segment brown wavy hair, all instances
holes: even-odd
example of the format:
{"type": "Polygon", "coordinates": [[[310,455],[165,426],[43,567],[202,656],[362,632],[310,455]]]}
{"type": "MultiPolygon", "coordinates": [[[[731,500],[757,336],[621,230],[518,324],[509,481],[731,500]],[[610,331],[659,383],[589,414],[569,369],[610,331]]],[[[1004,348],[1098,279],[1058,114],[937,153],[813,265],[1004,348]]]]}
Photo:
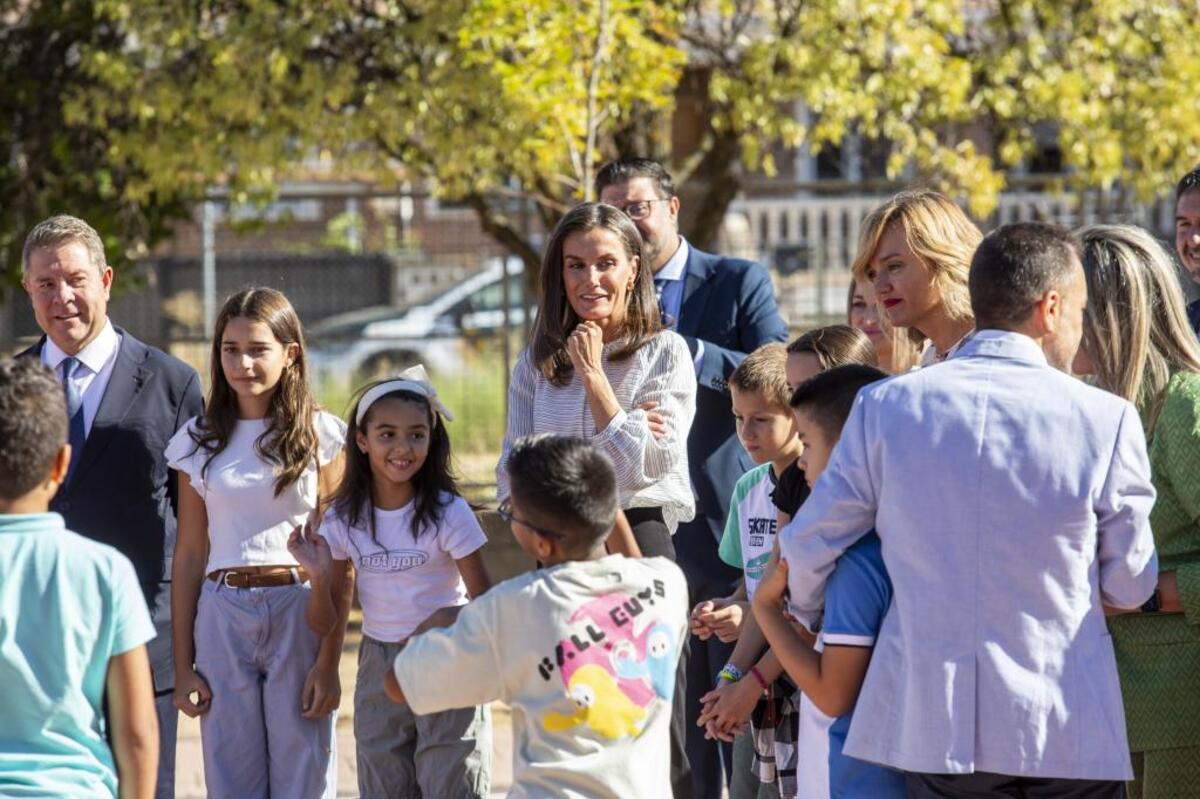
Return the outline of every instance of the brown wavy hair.
{"type": "Polygon", "coordinates": [[[267,428],[255,443],[256,452],[266,461],[279,467],[273,490],[275,497],[296,482],[317,458],[318,440],[314,424],[316,406],[310,390],[301,324],[295,310],[284,294],[272,288],[252,287],[241,290],[227,299],[216,320],[211,351],[211,389],[204,415],[190,437],[208,453],[201,473],[206,472],[213,459],[227,447],[238,422],[237,397],[229,385],[221,365],[221,343],[224,331],[230,320],[240,317],[265,324],[282,346],[297,345],[297,353],[292,364],[284,369],[269,404],[267,428]]]}
{"type": "Polygon", "coordinates": [[[614,233],[622,243],[626,256],[637,263],[635,282],[628,296],[622,333],[626,344],[611,356],[612,361],[629,357],[663,329],[651,269],[642,262],[642,239],[636,227],[626,214],[615,207],[599,203],[584,203],[575,207],[562,218],[552,233],[543,257],[539,281],[539,303],[529,348],[530,359],[546,379],[556,386],[564,386],[571,381],[573,366],[566,348],[566,340],[580,320],[568,301],[563,280],[563,248],[566,238],[575,233],[601,229],[614,233]]]}

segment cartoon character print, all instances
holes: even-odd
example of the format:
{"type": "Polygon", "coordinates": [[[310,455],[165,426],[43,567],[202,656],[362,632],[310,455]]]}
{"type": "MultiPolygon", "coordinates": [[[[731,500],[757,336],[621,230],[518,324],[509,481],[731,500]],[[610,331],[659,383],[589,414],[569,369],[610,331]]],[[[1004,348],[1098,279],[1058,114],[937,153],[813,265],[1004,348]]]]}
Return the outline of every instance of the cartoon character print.
{"type": "Polygon", "coordinates": [[[662,585],[657,581],[653,588],[633,594],[608,594],[591,600],[570,616],[569,623],[583,626],[575,633],[557,644],[554,658],[544,658],[538,670],[548,680],[556,669],[577,709],[573,714],[547,713],[542,721],[548,731],[559,732],[584,724],[602,736],[614,739],[638,734],[645,723],[648,707],[655,698],[669,702],[673,694],[674,684],[676,636],[669,624],[642,616],[662,594],[662,585]]]}
{"type": "Polygon", "coordinates": [[[577,708],[575,713],[568,715],[550,712],[545,715],[543,722],[549,732],[562,732],[584,723],[602,736],[613,740],[638,734],[646,715],[646,710],[636,704],[620,689],[610,673],[598,664],[589,663],[575,670],[569,680],[568,692],[577,708]]]}
{"type": "Polygon", "coordinates": [[[657,696],[665,702],[672,700],[675,683],[675,634],[669,624],[660,621],[644,630],[637,643],[623,642],[614,647],[613,658],[617,674],[624,680],[647,680],[657,696]]]}

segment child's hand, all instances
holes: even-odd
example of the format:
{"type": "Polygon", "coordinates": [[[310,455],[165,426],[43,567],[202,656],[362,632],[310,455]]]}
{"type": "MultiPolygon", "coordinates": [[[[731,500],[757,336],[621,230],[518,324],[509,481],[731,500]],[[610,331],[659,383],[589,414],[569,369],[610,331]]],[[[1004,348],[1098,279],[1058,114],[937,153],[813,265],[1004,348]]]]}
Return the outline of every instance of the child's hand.
{"type": "Polygon", "coordinates": [[[330,668],[318,662],[310,669],[303,686],[301,700],[302,716],[307,719],[318,719],[326,716],[339,707],[341,691],[339,675],[336,667],[330,668]]]}
{"type": "Polygon", "coordinates": [[[720,640],[727,643],[738,639],[745,613],[745,603],[729,598],[717,598],[699,603],[693,610],[689,619],[689,630],[703,641],[714,635],[720,640]]]}
{"type": "Polygon", "coordinates": [[[173,704],[188,717],[195,718],[209,712],[212,693],[205,679],[198,674],[194,669],[188,668],[176,671],[173,704]],[[193,693],[198,696],[194,702],[191,697],[193,693]]]}
{"type": "Polygon", "coordinates": [[[307,524],[303,528],[296,526],[290,534],[287,544],[289,552],[306,571],[314,581],[324,580],[330,575],[332,568],[332,557],[327,543],[321,535],[312,531],[311,527],[307,524]]]}
{"type": "Polygon", "coordinates": [[[464,605],[450,606],[441,608],[435,611],[416,627],[411,636],[418,635],[428,630],[433,629],[450,627],[456,620],[464,605]]]}
{"type": "Polygon", "coordinates": [[[752,678],[733,683],[724,683],[701,698],[702,710],[696,725],[706,727],[706,738],[719,737],[723,740],[732,740],[721,736],[721,732],[731,736],[749,721],[750,716],[762,696],[763,692],[756,681],[752,678]]]}

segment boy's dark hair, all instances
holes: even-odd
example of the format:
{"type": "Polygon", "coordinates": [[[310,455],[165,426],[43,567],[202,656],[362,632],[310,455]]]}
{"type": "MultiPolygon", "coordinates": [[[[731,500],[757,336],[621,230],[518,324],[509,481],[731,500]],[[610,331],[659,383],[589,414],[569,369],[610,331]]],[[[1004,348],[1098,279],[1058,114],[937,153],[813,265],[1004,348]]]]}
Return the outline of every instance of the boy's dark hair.
{"type": "Polygon", "coordinates": [[[876,367],[860,364],[847,364],[819,373],[798,386],[791,399],[791,405],[793,409],[806,411],[822,431],[829,443],[836,442],[849,415],[856,397],[862,388],[887,377],[886,373],[876,367]]]}
{"type": "Polygon", "coordinates": [[[618,507],[618,495],[614,468],[608,457],[592,444],[582,439],[564,436],[543,435],[526,437],[518,441],[510,453],[507,464],[511,490],[528,522],[562,535],[564,549],[569,552],[585,551],[612,531],[618,507]]]}
{"type": "Polygon", "coordinates": [[[27,494],[45,480],[57,455],[67,440],[68,426],[63,388],[52,370],[33,358],[0,360],[0,499],[14,500],[27,494]]]}
{"type": "Polygon", "coordinates": [[[595,188],[597,197],[607,186],[623,184],[635,178],[644,177],[651,178],[660,199],[670,199],[676,192],[673,181],[669,173],[660,163],[647,158],[633,157],[614,160],[604,165],[597,174],[595,180],[595,188]]]}
{"type": "Polygon", "coordinates": [[[1194,191],[1200,191],[1200,166],[1197,166],[1182,177],[1177,185],[1175,193],[1175,201],[1176,205],[1184,195],[1194,191]]]}
{"type": "Polygon", "coordinates": [[[975,251],[969,273],[969,287],[972,309],[978,329],[1012,329],[1024,323],[1047,291],[1064,288],[1079,265],[1078,244],[1070,232],[1059,225],[1036,222],[1023,222],[1002,226],[986,236],[975,251]]]}

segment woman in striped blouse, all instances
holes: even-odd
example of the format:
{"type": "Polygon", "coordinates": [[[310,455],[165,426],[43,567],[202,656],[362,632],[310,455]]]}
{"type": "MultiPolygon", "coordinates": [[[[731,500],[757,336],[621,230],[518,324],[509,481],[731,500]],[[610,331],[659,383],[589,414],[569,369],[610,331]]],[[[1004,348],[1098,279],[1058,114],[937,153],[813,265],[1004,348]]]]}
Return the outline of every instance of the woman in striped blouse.
{"type": "Polygon", "coordinates": [[[522,437],[543,432],[587,438],[606,452],[616,467],[621,505],[642,555],[675,556],[671,536],[678,524],[694,517],[694,499],[689,479],[686,444],[695,409],[696,381],[692,358],[683,338],[662,326],[651,270],[641,260],[642,241],[636,228],[624,213],[609,205],[586,203],[569,211],[553,231],[544,255],[540,277],[538,312],[529,346],[519,357],[510,382],[507,427],[497,474],[499,500],[506,501],[509,491],[505,465],[512,446],[522,437]]]}

